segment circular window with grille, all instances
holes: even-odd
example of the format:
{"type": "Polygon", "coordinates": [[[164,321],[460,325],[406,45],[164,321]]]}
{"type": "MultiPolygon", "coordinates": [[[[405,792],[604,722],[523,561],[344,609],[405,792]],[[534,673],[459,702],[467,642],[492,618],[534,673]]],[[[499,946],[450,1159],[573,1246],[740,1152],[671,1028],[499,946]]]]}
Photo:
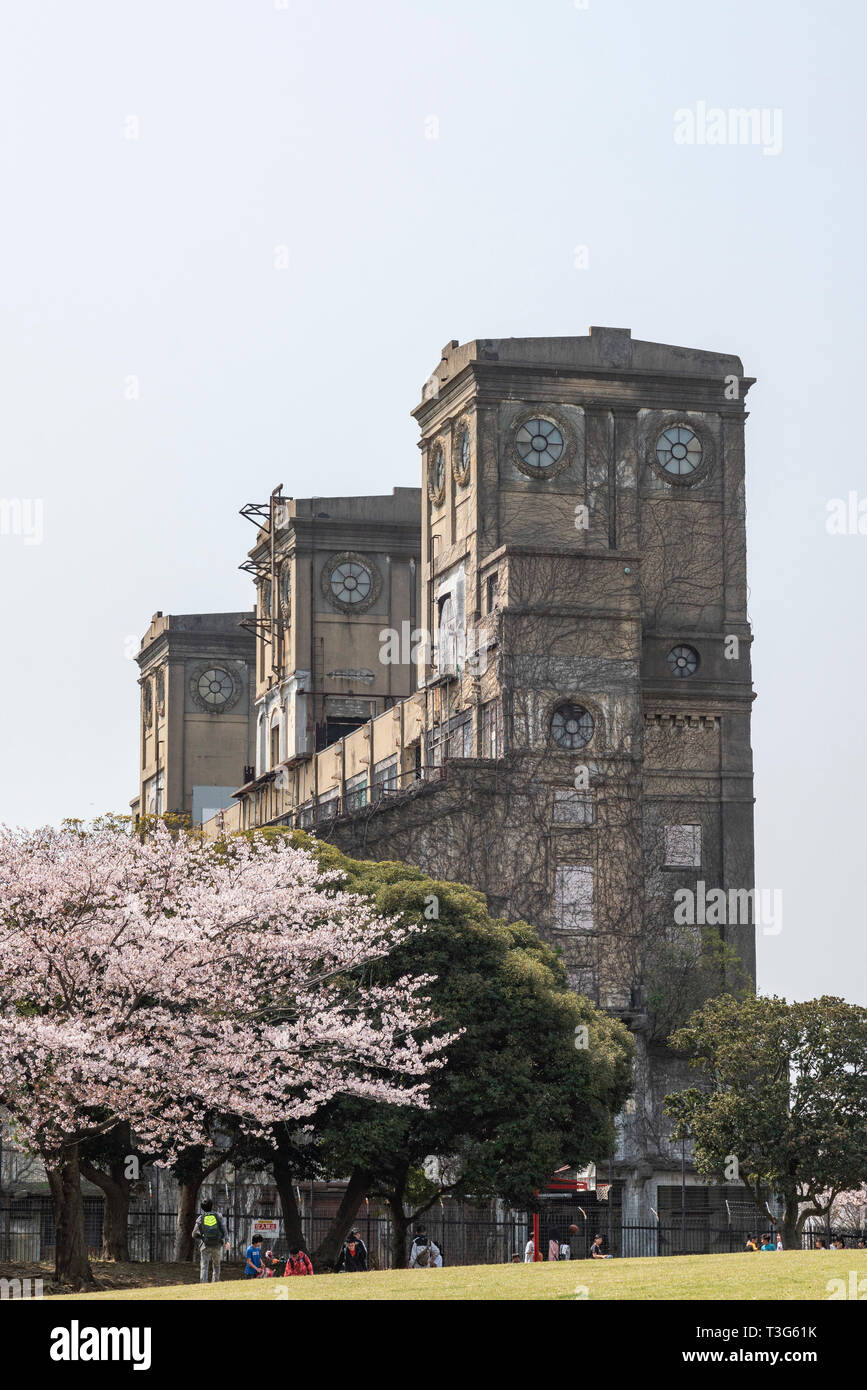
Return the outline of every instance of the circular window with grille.
{"type": "Polygon", "coordinates": [[[554,711],[551,721],[551,734],[554,742],[563,748],[571,750],[582,748],[590,742],[594,731],[594,723],[592,715],[582,706],[571,702],[562,704],[554,711]]]}
{"type": "Polygon", "coordinates": [[[188,686],[190,697],[197,708],[211,714],[223,714],[237,704],[241,696],[243,685],[242,673],[243,665],[239,663],[224,663],[213,661],[197,665],[188,671],[189,679],[188,686]]]}
{"type": "Polygon", "coordinates": [[[219,667],[213,667],[203,672],[198,681],[197,688],[199,696],[203,703],[212,709],[220,709],[226,705],[234,692],[234,682],[228,671],[219,667]]]}
{"type": "Polygon", "coordinates": [[[658,437],[656,448],[657,459],[665,472],[677,476],[686,476],[694,472],[700,467],[702,459],[702,443],[692,429],[684,426],[671,426],[658,437]]]}
{"type": "Polygon", "coordinates": [[[678,678],[687,678],[693,675],[698,668],[700,659],[698,653],[693,647],[686,645],[677,645],[670,650],[667,657],[667,662],[670,672],[678,678]]]}
{"type": "Polygon", "coordinates": [[[381,577],[374,563],[362,555],[354,552],[344,552],[331,557],[322,571],[322,584],[323,592],[333,606],[349,614],[359,614],[368,610],[377,599],[381,588],[381,577]]]}
{"type": "Polygon", "coordinates": [[[513,427],[512,440],[517,466],[525,475],[534,479],[545,479],[562,471],[568,464],[573,451],[573,443],[566,424],[559,418],[547,413],[527,412],[518,418],[513,427]]]}
{"type": "Polygon", "coordinates": [[[443,501],[445,493],[445,476],[446,470],[444,449],[442,443],[438,442],[434,446],[430,456],[428,468],[428,489],[432,501],[439,504],[443,501]]]}
{"type": "Polygon", "coordinates": [[[660,430],[659,424],[652,432],[648,442],[647,455],[649,463],[658,476],[668,483],[676,486],[687,487],[706,477],[713,460],[714,447],[712,434],[704,424],[673,419],[660,430]]]}

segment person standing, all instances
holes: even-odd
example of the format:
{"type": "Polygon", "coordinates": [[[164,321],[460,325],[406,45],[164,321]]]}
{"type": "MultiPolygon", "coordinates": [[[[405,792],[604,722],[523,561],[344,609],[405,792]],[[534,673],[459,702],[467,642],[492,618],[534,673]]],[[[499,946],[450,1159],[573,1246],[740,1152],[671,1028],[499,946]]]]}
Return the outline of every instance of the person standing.
{"type": "Polygon", "coordinates": [[[221,1263],[224,1252],[227,1256],[229,1249],[228,1231],[223,1217],[217,1212],[213,1212],[213,1202],[209,1199],[204,1199],[192,1233],[194,1240],[200,1241],[200,1282],[219,1282],[221,1275],[221,1263]]]}
{"type": "Polygon", "coordinates": [[[262,1276],[262,1236],[257,1234],[252,1237],[252,1243],[246,1248],[245,1257],[244,1279],[248,1279],[262,1276]]]}

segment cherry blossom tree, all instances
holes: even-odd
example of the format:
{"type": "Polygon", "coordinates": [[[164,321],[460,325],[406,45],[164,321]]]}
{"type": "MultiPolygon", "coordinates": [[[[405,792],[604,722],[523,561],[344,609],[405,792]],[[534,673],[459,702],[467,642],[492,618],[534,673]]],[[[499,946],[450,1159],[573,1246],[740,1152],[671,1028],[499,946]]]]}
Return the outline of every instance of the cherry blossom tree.
{"type": "Polygon", "coordinates": [[[338,1093],[424,1107],[427,1076],[452,1038],[432,1035],[425,977],[403,976],[387,986],[372,982],[370,967],[422,927],[399,925],[341,887],[341,874],[321,871],[310,854],[288,843],[272,844],[240,838],[215,844],[157,827],[145,841],[114,826],[21,832],[0,828],[0,1102],[12,1113],[21,1139],[45,1161],[57,1216],[57,1277],[77,1285],[93,1281],[84,1241],[79,1146],[128,1122],[142,1147],[172,1160],[185,1147],[210,1144],[217,1116],[250,1135],[288,1121],[300,1127],[338,1093]]]}

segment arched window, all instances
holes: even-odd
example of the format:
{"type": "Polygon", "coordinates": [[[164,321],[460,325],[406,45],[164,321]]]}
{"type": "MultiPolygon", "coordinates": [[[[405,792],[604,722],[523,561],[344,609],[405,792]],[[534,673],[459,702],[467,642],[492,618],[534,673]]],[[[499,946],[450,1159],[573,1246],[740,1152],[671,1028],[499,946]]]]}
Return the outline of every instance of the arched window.
{"type": "Polygon", "coordinates": [[[437,670],[443,672],[455,670],[456,660],[456,618],[454,600],[450,593],[440,599],[438,605],[437,658],[437,670]]]}
{"type": "Polygon", "coordinates": [[[266,727],[264,715],[260,710],[257,720],[256,754],[257,762],[256,772],[258,776],[266,770],[267,747],[266,744],[266,727]]]}

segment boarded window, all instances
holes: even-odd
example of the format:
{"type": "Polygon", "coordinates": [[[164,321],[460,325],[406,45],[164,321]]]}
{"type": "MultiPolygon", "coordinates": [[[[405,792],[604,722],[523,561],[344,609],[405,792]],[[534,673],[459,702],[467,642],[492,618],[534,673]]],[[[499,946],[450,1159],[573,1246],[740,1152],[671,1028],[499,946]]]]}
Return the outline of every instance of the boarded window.
{"type": "Polygon", "coordinates": [[[669,825],[664,828],[664,864],[669,867],[701,867],[701,825],[669,825]]]}
{"type": "Polygon", "coordinates": [[[589,825],[594,824],[594,801],[592,791],[572,788],[554,788],[553,819],[555,823],[589,825]]]}
{"type": "Polygon", "coordinates": [[[555,926],[561,930],[577,930],[588,931],[593,929],[593,869],[586,865],[561,865],[556,868],[555,899],[555,926]]]}

